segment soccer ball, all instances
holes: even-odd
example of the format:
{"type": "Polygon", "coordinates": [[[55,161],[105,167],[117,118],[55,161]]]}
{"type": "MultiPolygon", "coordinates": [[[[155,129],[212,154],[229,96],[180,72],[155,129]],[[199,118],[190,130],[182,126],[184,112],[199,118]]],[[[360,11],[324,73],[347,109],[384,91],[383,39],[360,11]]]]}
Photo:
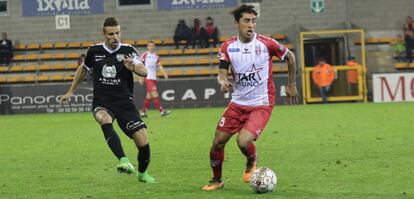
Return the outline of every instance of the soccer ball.
{"type": "Polygon", "coordinates": [[[253,189],[256,193],[265,193],[273,191],[276,186],[277,182],[277,178],[275,173],[269,168],[265,167],[261,167],[257,169],[256,169],[252,175],[250,180],[250,184],[253,189]]]}

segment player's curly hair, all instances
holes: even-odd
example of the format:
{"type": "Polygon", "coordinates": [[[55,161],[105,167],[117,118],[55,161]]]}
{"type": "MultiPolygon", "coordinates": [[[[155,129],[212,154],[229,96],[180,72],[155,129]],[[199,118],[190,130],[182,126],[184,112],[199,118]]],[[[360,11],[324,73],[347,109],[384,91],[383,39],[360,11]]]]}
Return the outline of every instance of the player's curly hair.
{"type": "Polygon", "coordinates": [[[240,18],[241,18],[243,13],[255,14],[253,15],[257,16],[257,13],[254,6],[253,5],[249,5],[243,4],[242,5],[238,7],[231,12],[230,13],[234,16],[234,20],[237,22],[239,22],[240,18]]]}

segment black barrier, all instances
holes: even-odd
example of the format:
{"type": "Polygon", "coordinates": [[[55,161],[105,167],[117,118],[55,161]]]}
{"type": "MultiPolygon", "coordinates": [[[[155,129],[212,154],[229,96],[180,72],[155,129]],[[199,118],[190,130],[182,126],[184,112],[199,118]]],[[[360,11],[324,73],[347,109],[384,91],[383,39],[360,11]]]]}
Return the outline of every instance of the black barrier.
{"type": "MultiPolygon", "coordinates": [[[[90,112],[93,98],[92,91],[92,85],[86,84],[81,84],[75,95],[71,97],[71,104],[63,106],[59,105],[59,101],[61,97],[69,88],[71,84],[61,84],[57,85],[38,85],[16,86],[0,86],[0,114],[7,114],[38,113],[83,112],[90,112]]],[[[158,87],[159,97],[163,106],[170,109],[175,108],[214,107],[226,106],[230,99],[229,94],[222,93],[219,88],[216,78],[199,78],[201,79],[162,80],[158,82],[158,87]]],[[[278,75],[273,77],[276,85],[276,104],[288,104],[285,96],[284,89],[287,82],[287,75],[278,75]]],[[[134,102],[137,108],[141,108],[145,97],[145,87],[136,82],[134,92],[134,102]]],[[[297,83],[298,87],[298,92],[301,94],[300,83],[297,83]]]]}

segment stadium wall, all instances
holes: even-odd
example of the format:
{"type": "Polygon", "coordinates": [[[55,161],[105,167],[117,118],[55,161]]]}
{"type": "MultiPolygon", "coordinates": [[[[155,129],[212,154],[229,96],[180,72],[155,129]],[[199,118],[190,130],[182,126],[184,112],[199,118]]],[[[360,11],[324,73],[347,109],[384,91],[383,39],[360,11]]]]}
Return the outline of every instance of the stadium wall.
{"type": "MultiPolygon", "coordinates": [[[[208,16],[212,16],[221,31],[222,35],[231,35],[235,33],[232,24],[232,19],[229,14],[230,8],[198,10],[160,11],[156,9],[130,10],[117,10],[116,1],[112,0],[104,0],[104,14],[100,15],[76,16],[71,16],[71,30],[55,30],[55,17],[22,17],[22,9],[21,0],[9,0],[9,16],[0,16],[1,31],[9,32],[9,38],[15,41],[19,41],[24,43],[37,42],[70,40],[71,41],[100,40],[101,27],[103,18],[110,16],[115,16],[119,18],[123,26],[122,30],[125,39],[146,39],[171,37],[178,19],[184,17],[189,25],[195,16],[203,20],[208,16]]],[[[326,11],[321,14],[310,14],[310,0],[264,0],[261,4],[261,15],[257,29],[262,34],[284,33],[293,38],[297,26],[307,30],[312,30],[340,28],[346,20],[369,31],[399,31],[406,15],[414,14],[414,7],[411,0],[397,0],[393,1],[383,0],[348,0],[344,1],[334,0],[326,0],[326,11]]]]}

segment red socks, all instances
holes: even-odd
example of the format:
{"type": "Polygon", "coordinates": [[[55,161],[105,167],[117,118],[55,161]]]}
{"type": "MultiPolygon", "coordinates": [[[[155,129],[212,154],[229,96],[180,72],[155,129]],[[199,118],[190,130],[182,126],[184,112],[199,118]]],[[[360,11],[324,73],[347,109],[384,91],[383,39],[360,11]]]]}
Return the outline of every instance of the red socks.
{"type": "Polygon", "coordinates": [[[163,110],[162,106],[160,104],[159,98],[158,97],[154,97],[153,100],[155,108],[156,108],[160,111],[158,112],[162,112],[163,110]]]}
{"type": "Polygon", "coordinates": [[[150,103],[150,99],[146,98],[145,99],[143,105],[143,110],[141,111],[146,112],[149,107],[150,103]]]}
{"type": "Polygon", "coordinates": [[[218,180],[221,180],[222,174],[222,166],[224,159],[224,149],[216,150],[211,149],[210,154],[211,166],[213,170],[214,178],[218,180]]]}

